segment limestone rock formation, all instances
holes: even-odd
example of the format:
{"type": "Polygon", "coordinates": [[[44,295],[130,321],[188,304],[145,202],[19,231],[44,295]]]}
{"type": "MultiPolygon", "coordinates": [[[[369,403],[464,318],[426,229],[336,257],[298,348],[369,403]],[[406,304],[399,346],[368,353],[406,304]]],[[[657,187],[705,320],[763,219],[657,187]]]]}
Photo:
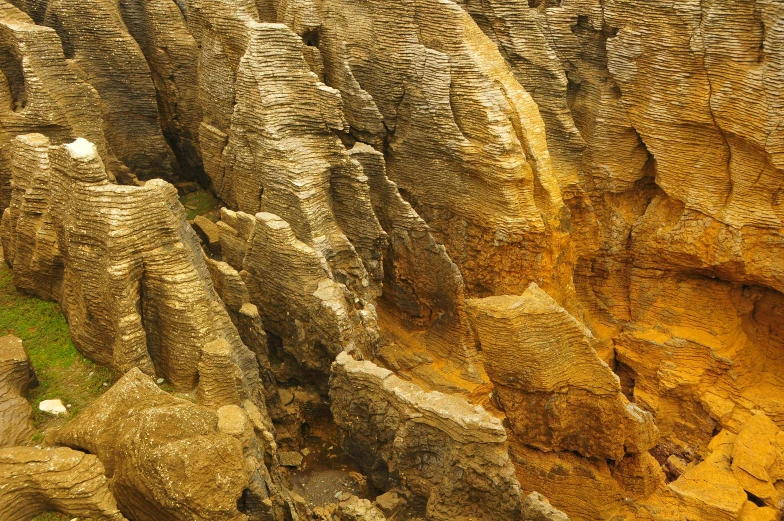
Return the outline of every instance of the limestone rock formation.
{"type": "Polygon", "coordinates": [[[81,76],[78,68],[66,58],[57,33],[52,29],[35,24],[31,17],[4,0],[0,4],[0,93],[0,192],[0,212],[8,206],[11,196],[11,178],[9,174],[9,146],[14,137],[20,133],[43,132],[57,145],[82,136],[95,143],[100,153],[107,161],[111,170],[119,174],[120,165],[109,151],[103,132],[103,117],[99,107],[98,94],[81,76]]]}
{"type": "Polygon", "coordinates": [[[387,521],[385,515],[367,499],[361,499],[353,495],[351,498],[338,504],[337,514],[340,521],[387,521]]]}
{"type": "MultiPolygon", "coordinates": [[[[317,32],[325,63],[341,63],[339,51],[345,47],[350,71],[362,89],[368,93],[384,119],[386,135],[387,172],[418,213],[424,218],[463,274],[469,292],[483,297],[496,292],[520,292],[532,281],[540,282],[561,296],[568,296],[571,277],[571,248],[563,231],[563,200],[551,165],[541,118],[533,100],[517,83],[493,44],[455,3],[423,0],[390,7],[386,2],[372,1],[360,6],[338,0],[319,3],[317,13],[323,21],[317,32]]],[[[349,100],[357,90],[339,86],[349,100]]],[[[278,9],[278,19],[295,26],[278,9]]]]}
{"type": "Polygon", "coordinates": [[[423,329],[427,332],[426,344],[428,348],[443,357],[464,366],[471,366],[476,359],[475,343],[464,308],[465,286],[461,273],[444,248],[433,236],[428,226],[400,194],[396,184],[387,178],[384,155],[367,145],[358,142],[349,152],[360,164],[368,180],[373,210],[388,237],[388,245],[383,256],[383,284],[382,301],[391,304],[391,308],[408,329],[423,329]]]}
{"type": "MultiPolygon", "coordinates": [[[[774,0],[404,0],[119,0],[0,0],[0,183],[0,236],[18,288],[60,303],[77,346],[85,355],[122,373],[137,367],[196,397],[199,413],[247,450],[263,450],[271,482],[277,483],[274,443],[299,451],[313,429],[327,436],[338,426],[345,446],[383,490],[393,486],[431,519],[557,516],[535,495],[526,514],[518,492],[536,490],[572,519],[771,520],[781,513],[780,435],[784,424],[784,300],[782,66],[784,6],[774,0]],[[194,220],[205,248],[185,220],[172,185],[146,178],[194,177],[223,200],[222,221],[194,220]]],[[[242,495],[239,512],[261,518],[282,505],[258,491],[242,495]]],[[[150,448],[136,430],[122,441],[144,456],[150,448]]],[[[125,471],[138,482],[144,482],[135,463],[125,471]]]]}
{"type": "MultiPolygon", "coordinates": [[[[84,448],[102,460],[111,479],[110,485],[120,508],[133,519],[146,520],[172,519],[181,520],[211,519],[240,521],[248,518],[236,509],[243,494],[253,496],[260,505],[279,489],[264,464],[264,450],[275,450],[262,445],[254,431],[255,427],[248,415],[238,406],[225,406],[215,411],[172,396],[158,388],[152,379],[133,368],[98,400],[55,434],[55,441],[65,445],[84,448]]],[[[267,509],[267,515],[281,515],[286,504],[279,493],[267,509]]]]}
{"type": "MultiPolygon", "coordinates": [[[[185,14],[178,2],[170,0],[155,0],[142,2],[121,1],[117,9],[128,32],[143,54],[150,72],[156,95],[158,115],[163,136],[177,158],[172,166],[180,176],[206,182],[199,144],[199,129],[202,118],[202,109],[198,89],[199,44],[188,30],[185,14]]],[[[149,149],[146,154],[151,155],[153,151],[149,149]]]]}
{"type": "Polygon", "coordinates": [[[203,355],[204,347],[220,342],[228,346],[231,367],[239,368],[237,378],[225,374],[230,387],[263,408],[257,362],[239,337],[213,287],[196,235],[185,220],[184,210],[176,199],[176,190],[169,184],[156,179],[139,188],[110,184],[94,145],[82,139],[54,148],[43,135],[18,136],[12,151],[13,199],[2,220],[2,237],[6,261],[14,267],[14,283],[27,291],[59,302],[70,325],[73,341],[83,354],[122,373],[136,366],[148,373],[161,375],[177,389],[189,391],[197,386],[199,373],[209,361],[203,355]],[[81,247],[88,242],[93,248],[81,247]]]}
{"type": "MultiPolygon", "coordinates": [[[[129,16],[131,22],[127,27],[120,13],[120,3],[103,0],[93,0],[76,3],[59,0],[36,1],[28,0],[12,0],[16,5],[29,13],[41,25],[53,28],[62,43],[65,56],[72,61],[85,79],[98,93],[97,104],[103,116],[106,139],[115,155],[141,179],[170,178],[174,157],[162,134],[155,87],[145,55],[128,30],[135,30],[134,15],[129,16]]],[[[167,16],[158,16],[154,24],[145,24],[149,29],[165,21],[167,16]]],[[[91,138],[84,134],[73,137],[91,138]]],[[[171,42],[172,54],[177,54],[171,42]]],[[[147,7],[148,12],[154,7],[147,7]]]]}
{"type": "Polygon", "coordinates": [[[244,279],[248,289],[251,303],[257,306],[266,330],[270,331],[282,340],[284,348],[305,368],[327,373],[336,355],[344,350],[372,357],[377,336],[375,321],[375,311],[369,302],[363,310],[357,296],[344,285],[334,279],[323,256],[319,252],[298,239],[289,223],[270,213],[260,213],[255,216],[223,210],[222,217],[221,249],[229,263],[246,275],[244,279]]]}
{"type": "Polygon", "coordinates": [[[36,381],[29,359],[23,347],[22,340],[14,336],[2,336],[0,340],[0,447],[17,445],[28,442],[34,431],[31,419],[33,410],[26,398],[27,391],[36,381]]]}
{"type": "Polygon", "coordinates": [[[592,334],[580,323],[536,285],[532,284],[521,297],[503,296],[469,300],[469,310],[487,361],[488,374],[495,385],[502,406],[516,435],[524,442],[544,450],[571,450],[586,456],[620,460],[627,454],[639,454],[651,448],[656,443],[657,430],[649,413],[630,403],[622,394],[619,379],[597,355],[592,346],[592,334]]]}
{"type": "Polygon", "coordinates": [[[479,406],[472,406],[465,400],[436,392],[428,392],[395,376],[389,371],[366,361],[359,362],[342,352],[333,364],[330,382],[330,396],[333,415],[342,433],[344,450],[358,461],[377,487],[385,490],[398,486],[406,487],[424,508],[428,519],[519,519],[521,514],[521,493],[506,447],[506,434],[499,420],[491,416],[479,406]]]}
{"type": "Polygon", "coordinates": [[[0,498],[0,518],[9,521],[26,521],[46,511],[58,511],[71,516],[106,521],[121,521],[125,519],[118,509],[114,498],[109,490],[101,461],[94,455],[63,447],[47,449],[28,447],[0,447],[0,483],[2,487],[0,498]]]}

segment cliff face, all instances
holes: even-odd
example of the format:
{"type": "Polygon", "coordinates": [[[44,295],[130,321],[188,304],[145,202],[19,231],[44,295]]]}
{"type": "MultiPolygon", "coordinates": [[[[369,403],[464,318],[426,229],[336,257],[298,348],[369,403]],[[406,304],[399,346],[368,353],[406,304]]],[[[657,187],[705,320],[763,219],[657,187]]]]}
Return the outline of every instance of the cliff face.
{"type": "MultiPolygon", "coordinates": [[[[178,392],[192,392],[206,410],[232,406],[259,410],[268,435],[297,448],[310,427],[333,433],[379,491],[394,489],[428,519],[525,518],[522,492],[540,492],[573,519],[775,519],[784,501],[781,432],[784,426],[784,6],[775,0],[404,0],[81,1],[0,1],[0,200],[3,248],[18,287],[61,303],[80,351],[122,373],[134,368],[167,378],[178,392]],[[188,224],[171,185],[153,178],[199,180],[225,203],[219,222],[197,221],[204,248],[188,224]],[[478,406],[494,429],[473,431],[459,412],[478,406]],[[431,392],[448,394],[449,411],[420,411],[431,392]],[[468,473],[449,477],[450,464],[468,473]]],[[[126,443],[146,450],[131,434],[126,443]]]]}

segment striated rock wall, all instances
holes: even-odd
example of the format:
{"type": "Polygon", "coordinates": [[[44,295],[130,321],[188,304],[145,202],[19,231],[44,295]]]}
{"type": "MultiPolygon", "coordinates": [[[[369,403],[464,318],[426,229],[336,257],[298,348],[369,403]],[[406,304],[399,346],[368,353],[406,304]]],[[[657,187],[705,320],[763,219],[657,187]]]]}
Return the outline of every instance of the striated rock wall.
{"type": "Polygon", "coordinates": [[[469,300],[469,312],[487,361],[487,370],[514,432],[523,443],[545,450],[573,451],[587,457],[596,457],[620,461],[627,454],[641,454],[654,446],[658,432],[651,415],[626,399],[621,392],[620,380],[598,356],[592,347],[593,335],[537,286],[533,283],[521,297],[503,296],[469,300]]]}
{"type": "MultiPolygon", "coordinates": [[[[463,10],[451,2],[418,1],[392,6],[384,2],[369,2],[361,6],[348,2],[322,2],[318,11],[324,20],[318,43],[325,56],[345,47],[351,74],[371,97],[382,116],[387,133],[384,147],[389,177],[428,224],[462,272],[469,292],[480,297],[499,292],[519,292],[532,281],[539,282],[562,298],[569,296],[572,258],[563,227],[567,226],[560,190],[552,170],[540,116],[530,96],[521,88],[489,39],[479,31],[463,10]]],[[[324,62],[339,62],[340,56],[333,56],[324,62]]]]}
{"type": "Polygon", "coordinates": [[[221,225],[221,249],[229,263],[243,275],[251,303],[257,306],[265,328],[281,339],[284,348],[296,363],[307,369],[327,373],[334,358],[344,350],[366,357],[373,357],[378,335],[373,305],[368,302],[364,310],[359,300],[347,287],[334,279],[323,256],[311,247],[297,239],[290,225],[279,217],[269,213],[260,213],[253,217],[247,214],[223,210],[221,225]]]}
{"type": "Polygon", "coordinates": [[[30,387],[37,383],[31,364],[22,344],[22,340],[17,337],[10,335],[0,338],[0,447],[18,445],[28,442],[34,433],[33,425],[31,419],[33,412],[32,408],[26,398],[26,394],[30,387]]]}
{"type": "MultiPolygon", "coordinates": [[[[110,184],[94,145],[82,139],[67,145],[52,148],[45,136],[32,134],[15,139],[13,154],[14,193],[11,205],[4,214],[2,236],[6,261],[14,267],[14,284],[32,293],[60,302],[76,345],[88,357],[122,372],[134,367],[165,377],[176,389],[191,390],[198,384],[198,367],[204,346],[220,339],[232,346],[235,365],[243,366],[243,359],[252,356],[240,340],[212,286],[195,234],[184,220],[184,210],[176,200],[176,191],[164,181],[150,181],[143,187],[127,187],[110,184]]],[[[258,382],[257,370],[253,363],[246,377],[258,382]]]]}
{"type": "Polygon", "coordinates": [[[428,393],[416,385],[404,381],[370,362],[358,362],[342,352],[333,364],[330,388],[331,407],[336,422],[342,433],[344,450],[359,462],[372,479],[375,486],[385,490],[399,486],[409,490],[415,501],[425,503],[427,519],[521,519],[521,491],[505,446],[506,434],[499,420],[491,416],[479,406],[473,406],[465,400],[435,392],[428,393]]]}
{"type": "MultiPolygon", "coordinates": [[[[82,77],[97,91],[99,98],[97,102],[104,120],[104,134],[115,155],[141,179],[170,178],[174,157],[162,134],[157,102],[157,94],[145,56],[136,40],[132,37],[120,13],[120,3],[106,0],[93,0],[75,3],[59,0],[44,1],[14,0],[14,4],[31,14],[37,23],[54,29],[62,42],[64,55],[78,68],[82,77]]],[[[81,135],[73,137],[89,137],[81,135]]]]}
{"type": "Polygon", "coordinates": [[[4,210],[9,204],[11,196],[11,182],[9,156],[11,142],[16,135],[32,132],[44,132],[56,145],[83,136],[94,143],[115,175],[121,174],[123,167],[112,154],[104,136],[103,116],[99,108],[98,94],[83,78],[77,66],[65,57],[60,40],[54,30],[34,23],[32,19],[23,12],[4,0],[0,5],[0,98],[0,185],[0,210],[4,210]]]}
{"type": "MultiPolygon", "coordinates": [[[[541,492],[573,519],[771,519],[778,514],[776,465],[755,466],[752,480],[733,470],[735,438],[752,423],[756,437],[773,436],[784,426],[782,187],[782,6],[773,0],[685,0],[408,0],[401,2],[333,0],[83,2],[0,0],[0,97],[0,179],[3,243],[17,286],[62,303],[79,348],[94,359],[124,371],[135,366],[164,376],[214,409],[250,401],[283,417],[276,381],[298,377],[324,390],[333,359],[377,359],[423,388],[459,394],[508,420],[509,452],[522,488],[541,492]],[[198,222],[212,258],[205,260],[169,186],[159,181],[126,188],[111,183],[170,176],[172,171],[209,183],[226,206],[220,223],[198,222]],[[81,135],[96,143],[91,155],[65,144],[81,135]],[[274,351],[286,360],[273,369],[267,354],[274,351]],[[35,130],[41,137],[14,138],[35,130]]],[[[432,518],[454,515],[419,477],[410,482],[432,518]]],[[[373,441],[368,434],[362,459],[398,461],[408,448],[373,441]]],[[[510,511],[507,503],[469,499],[491,518],[510,511]]],[[[756,444],[746,452],[772,454],[768,447],[756,444]]],[[[411,407],[398,395],[392,409],[411,407]]]]}
{"type": "Polygon", "coordinates": [[[7,521],[26,521],[44,512],[54,510],[68,515],[100,520],[122,521],[126,519],[120,512],[107,484],[103,466],[96,456],[67,448],[44,449],[29,447],[7,447],[0,449],[0,482],[3,486],[3,494],[0,500],[0,516],[7,521]]]}

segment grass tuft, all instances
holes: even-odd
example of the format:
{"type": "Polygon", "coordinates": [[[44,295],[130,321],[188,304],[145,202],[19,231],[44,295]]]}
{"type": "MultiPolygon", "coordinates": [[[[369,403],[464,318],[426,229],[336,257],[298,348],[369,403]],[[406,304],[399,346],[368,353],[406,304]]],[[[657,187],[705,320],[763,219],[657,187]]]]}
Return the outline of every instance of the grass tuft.
{"type": "Polygon", "coordinates": [[[210,191],[200,189],[184,196],[180,197],[180,201],[186,209],[186,216],[188,220],[193,220],[196,216],[201,215],[213,221],[219,220],[220,216],[220,208],[222,205],[221,201],[214,196],[210,191]]]}
{"type": "MultiPolygon", "coordinates": [[[[28,396],[34,410],[34,423],[37,431],[30,443],[38,444],[43,441],[45,429],[63,424],[101,395],[114,382],[114,375],[110,370],[87,359],[78,352],[71,340],[68,326],[58,304],[19,292],[13,284],[13,273],[4,262],[0,260],[0,335],[14,334],[23,340],[23,344],[38,378],[39,386],[31,390],[28,396]],[[37,410],[41,400],[57,398],[71,405],[67,416],[55,417],[37,410]]],[[[56,517],[40,519],[60,519],[56,517]]]]}

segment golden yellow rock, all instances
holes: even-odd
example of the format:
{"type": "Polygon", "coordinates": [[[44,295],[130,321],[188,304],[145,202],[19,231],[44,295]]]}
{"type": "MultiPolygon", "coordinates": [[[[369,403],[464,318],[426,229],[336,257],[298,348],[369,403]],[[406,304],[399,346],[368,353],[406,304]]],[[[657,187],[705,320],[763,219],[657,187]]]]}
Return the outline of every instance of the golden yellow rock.
{"type": "Polygon", "coordinates": [[[627,400],[621,392],[619,379],[597,355],[593,348],[593,334],[534,283],[520,296],[501,296],[467,301],[469,313],[486,357],[488,375],[496,387],[503,409],[511,423],[511,428],[521,441],[544,450],[575,451],[585,456],[621,460],[627,454],[644,452],[655,445],[658,432],[650,414],[627,400]]]}

